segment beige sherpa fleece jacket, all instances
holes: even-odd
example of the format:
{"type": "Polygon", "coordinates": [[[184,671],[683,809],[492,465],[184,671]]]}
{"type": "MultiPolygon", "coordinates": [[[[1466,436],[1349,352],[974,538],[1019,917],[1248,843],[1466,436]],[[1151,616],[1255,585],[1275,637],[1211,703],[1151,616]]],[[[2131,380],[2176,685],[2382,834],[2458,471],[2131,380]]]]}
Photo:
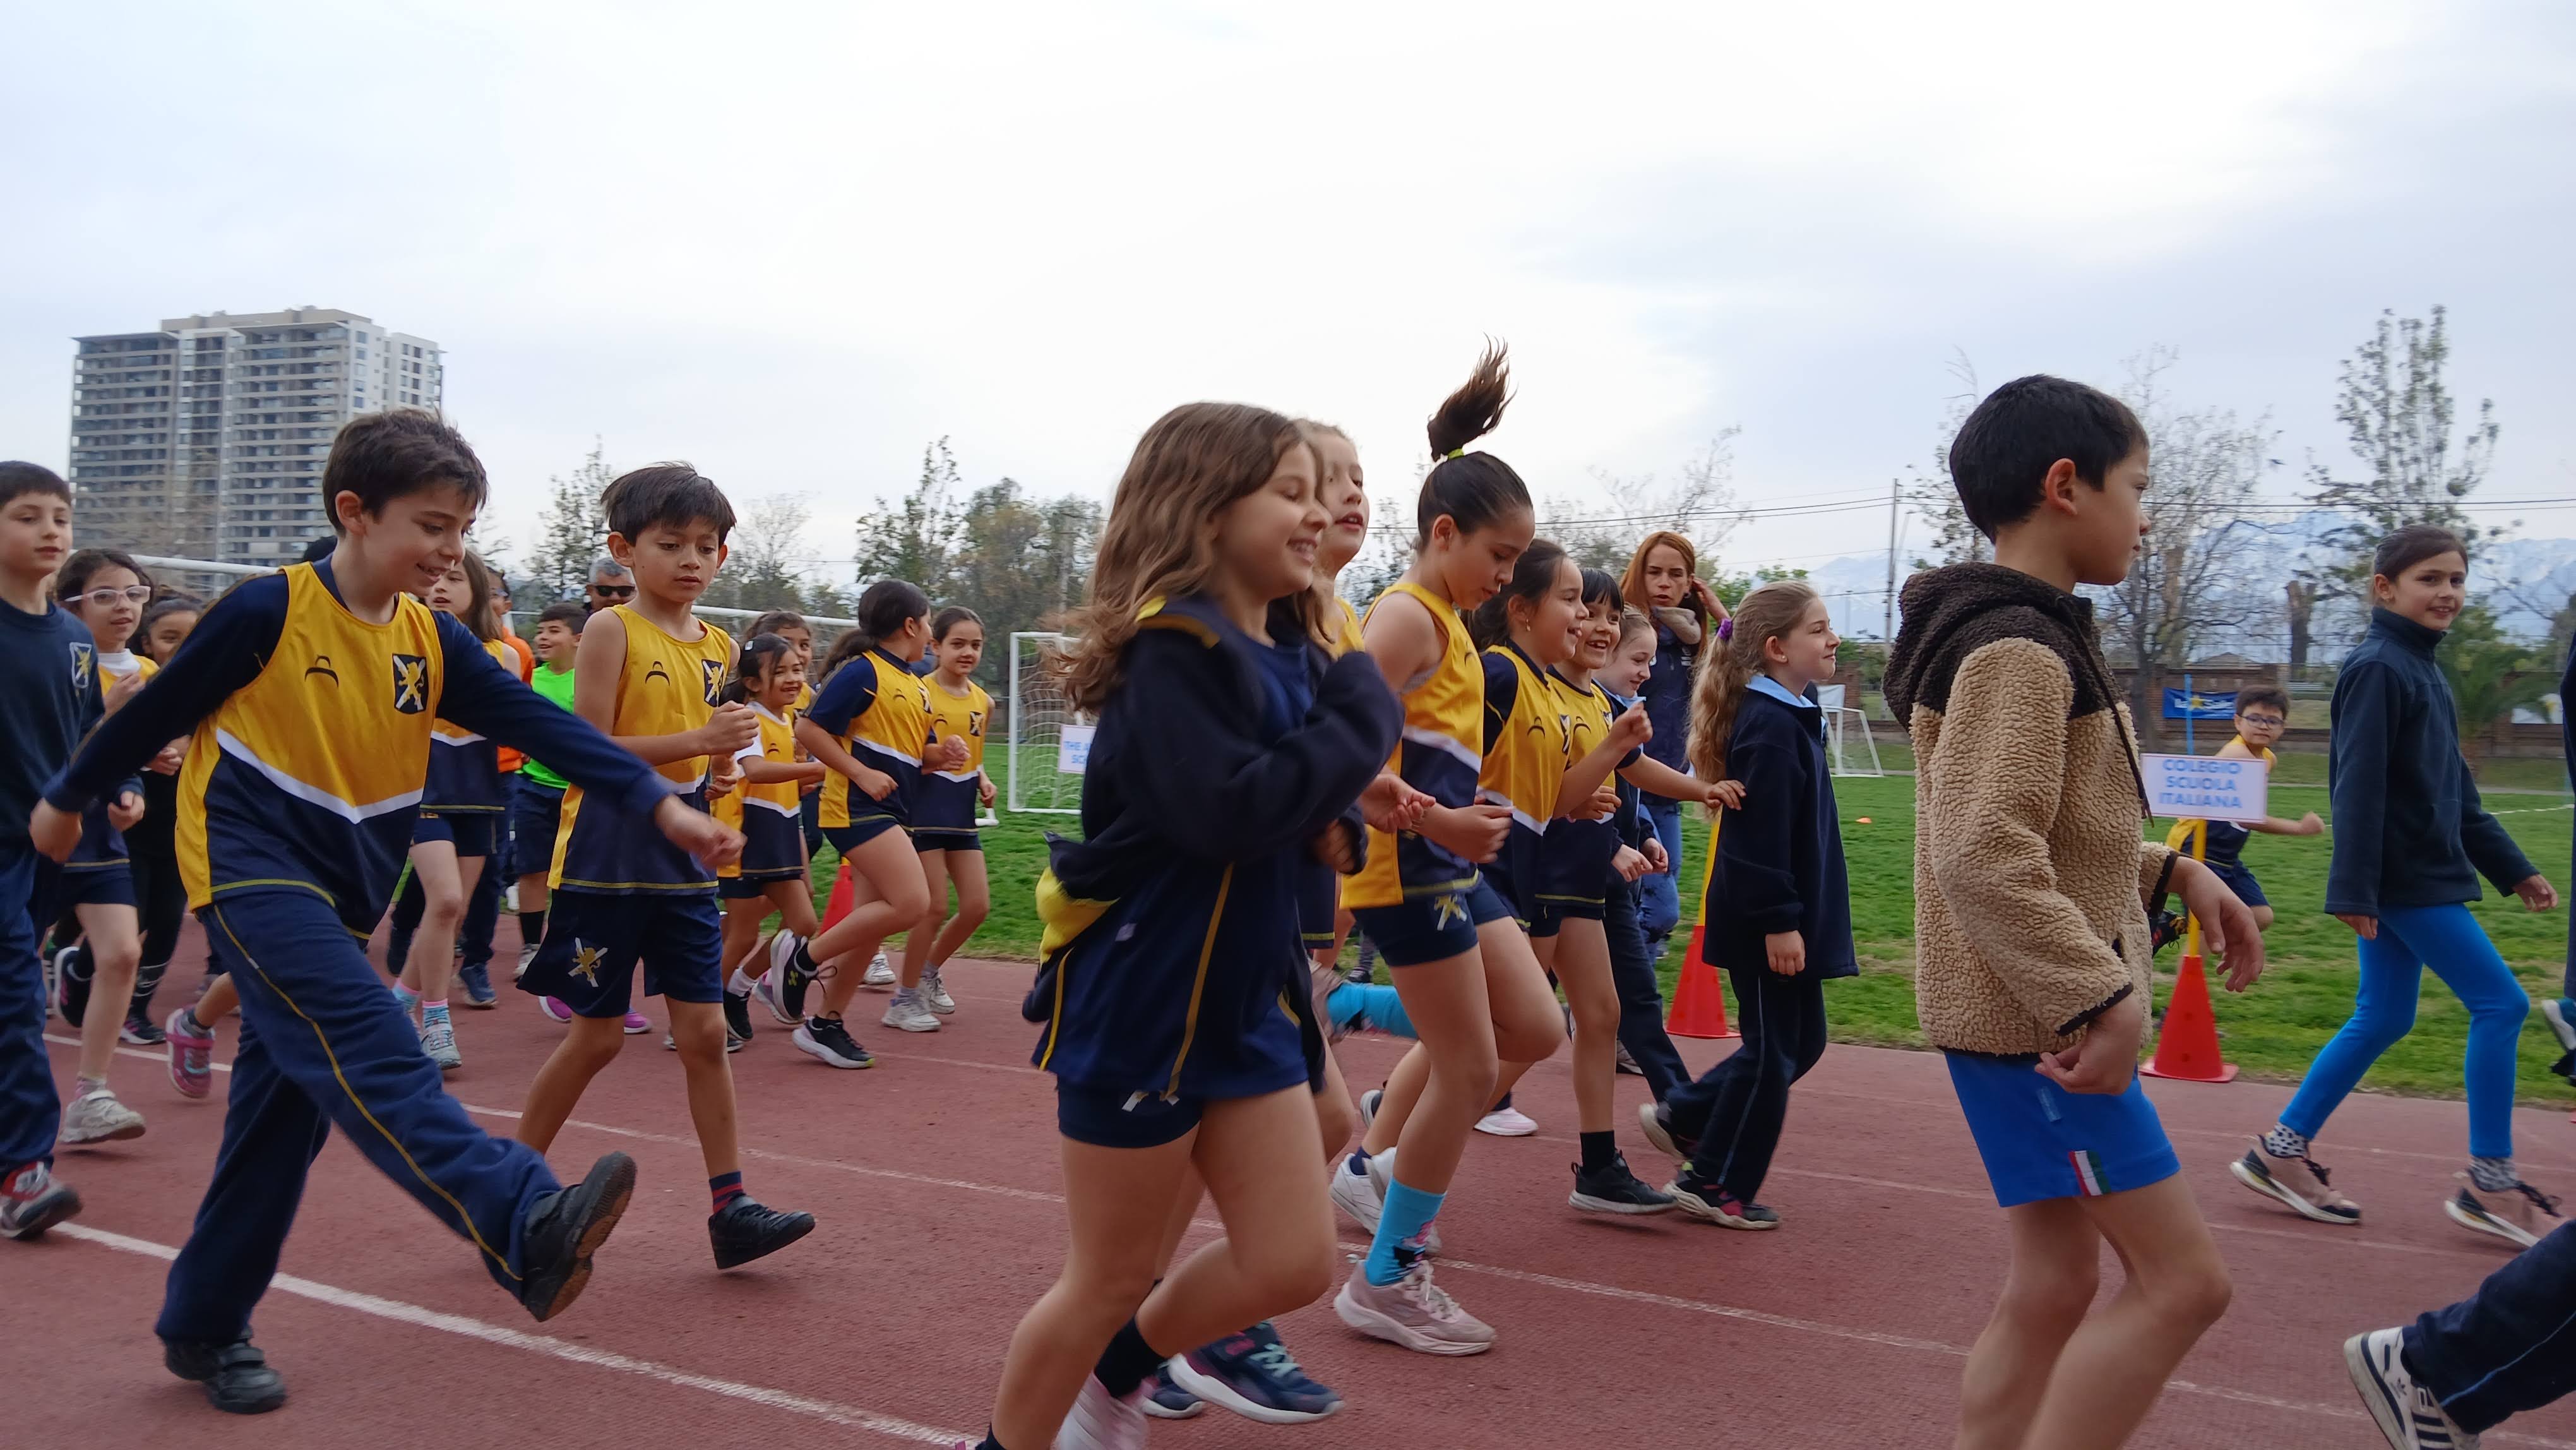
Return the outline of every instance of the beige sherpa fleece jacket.
{"type": "Polygon", "coordinates": [[[1969,563],[1917,575],[1903,590],[1904,622],[1885,677],[1888,704],[1907,723],[1916,753],[1916,991],[1921,1029],[1938,1048],[1994,1055],[2025,1055],[2065,1048],[2093,1017],[2129,995],[2151,993],[2151,938],[2144,901],[2162,892],[2172,869],[2173,854],[2139,835],[2145,812],[2132,724],[2101,657],[2089,602],[2014,569],[1969,563]]]}

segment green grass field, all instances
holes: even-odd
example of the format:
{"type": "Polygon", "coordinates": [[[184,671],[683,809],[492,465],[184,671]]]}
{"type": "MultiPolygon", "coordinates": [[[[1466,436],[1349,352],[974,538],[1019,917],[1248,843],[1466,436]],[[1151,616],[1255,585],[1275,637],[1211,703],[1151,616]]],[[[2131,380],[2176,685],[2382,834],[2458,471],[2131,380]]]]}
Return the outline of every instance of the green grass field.
{"type": "MultiPolygon", "coordinates": [[[[2331,836],[2311,838],[2257,836],[2245,854],[2280,915],[2267,940],[2270,965],[2257,987],[2242,996],[2218,992],[2216,1009],[2226,1056],[2251,1077],[2293,1081],[2351,1011],[2357,972],[2351,932],[2320,911],[2331,836]]],[[[1836,1041],[1922,1047],[1912,994],[1913,781],[1905,777],[1838,780],[1861,976],[1828,985],[1829,1009],[1836,1041]]],[[[966,952],[979,958],[1034,959],[1038,938],[1031,888],[1043,863],[1045,829],[1074,830],[1073,818],[1020,815],[984,831],[994,895],[993,914],[966,952]]],[[[2382,1058],[2363,1085],[2374,1090],[2457,1096],[2467,1014],[2428,972],[2414,1032],[2382,1058]]],[[[2532,915],[2511,900],[2489,898],[2472,908],[2535,1000],[2557,995],[2565,957],[2567,922],[2561,914],[2532,915]]],[[[2565,890],[2575,814],[2558,798],[2501,794],[2493,804],[2530,857],[2565,890]]],[[[2528,1101],[2564,1104],[2576,1097],[2547,1070],[2559,1052],[2536,1010],[2523,1034],[2520,1085],[2528,1101]]],[[[2284,757],[2284,781],[2274,789],[2276,815],[2327,810],[2322,786],[2294,783],[2302,757],[2284,757]]],[[[1696,885],[1704,859],[1706,827],[1694,819],[1686,824],[1685,881],[1696,885]]],[[[1680,967],[1684,944],[1679,936],[1661,966],[1668,993],[1680,967]]],[[[2172,947],[2158,960],[2166,984],[2180,950],[2172,947]]],[[[2530,790],[2547,778],[2535,769],[2530,790]]]]}

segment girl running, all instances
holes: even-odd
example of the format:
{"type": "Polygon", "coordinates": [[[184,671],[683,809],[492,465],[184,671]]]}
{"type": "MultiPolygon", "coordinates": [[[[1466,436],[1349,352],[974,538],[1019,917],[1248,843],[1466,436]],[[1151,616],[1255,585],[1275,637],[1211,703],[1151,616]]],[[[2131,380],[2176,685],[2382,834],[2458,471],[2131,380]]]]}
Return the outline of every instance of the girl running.
{"type": "Polygon", "coordinates": [[[1172,410],[1143,435],[1114,499],[1066,676],[1067,702],[1099,717],[1084,790],[1082,843],[1058,842],[1039,896],[1050,939],[1048,1024],[1036,1062],[1056,1075],[1071,1242],[1063,1275],[1021,1322],[1008,1353],[985,1450],[1103,1450],[1142,1444],[1144,1383],[1172,1353],[1310,1302],[1330,1285],[1334,1235],[1315,1165],[1322,1157],[1312,1097],[1321,1073],[1321,1038],[1303,1004],[1307,973],[1296,906],[1301,865],[1311,857],[1355,864],[1360,837],[1347,817],[1397,739],[1398,711],[1376,669],[1359,656],[1330,661],[1310,636],[1321,619],[1312,566],[1325,524],[1313,451],[1286,417],[1244,405],[1199,403],[1172,410]],[[1164,1227],[1193,1169],[1204,1181],[1229,1232],[1154,1279],[1164,1227]]]}
{"type": "Polygon", "coordinates": [[[1435,802],[1408,834],[1371,831],[1367,863],[1346,890],[1358,924],[1382,951],[1419,1039],[1419,1061],[1387,1090],[1409,1110],[1371,1125],[1369,1139],[1332,1176],[1332,1198],[1374,1231],[1372,1247],[1335,1300],[1336,1314],[1362,1332],[1429,1353],[1474,1354],[1490,1348],[1495,1333],[1433,1284],[1428,1257],[1432,1227],[1473,1125],[1490,1104],[1499,1060],[1542,1060],[1563,1041],[1563,1023],[1527,940],[1477,866],[1500,856],[1513,825],[1510,807],[1477,800],[1484,708],[1483,673],[1463,616],[1512,581],[1535,528],[1527,487],[1505,461],[1465,446],[1497,425],[1509,396],[1505,352],[1497,345],[1432,416],[1427,433],[1436,462],[1421,486],[1414,564],[1370,608],[1361,625],[1366,652],[1404,702],[1403,736],[1388,767],[1435,802]]]}
{"type": "Polygon", "coordinates": [[[971,678],[986,642],[980,618],[969,608],[954,606],[941,610],[930,623],[938,664],[926,687],[931,716],[927,740],[935,750],[952,741],[964,742],[965,760],[924,770],[919,782],[912,835],[929,890],[930,910],[907,931],[901,987],[885,1016],[885,1024],[906,1031],[936,1030],[938,1017],[955,1012],[955,1003],[940,979],[941,966],[970,939],[989,913],[990,893],[977,821],[997,796],[995,786],[983,770],[985,734],[992,712],[991,696],[971,678]],[[957,915],[945,916],[951,883],[955,887],[957,915]]]}
{"type": "Polygon", "coordinates": [[[2388,535],[2375,550],[2370,632],[2345,660],[2334,687],[2329,775],[2335,839],[2325,906],[2359,937],[2360,979],[2356,1011],[2318,1055],[2280,1119],[2230,1170],[2240,1182],[2315,1221],[2353,1225],[2362,1212],[2308,1155],[2312,1141],[2371,1064],[2412,1027],[2422,969],[2428,965],[2470,1012],[2465,1075],[2470,1157],[2462,1186],[2444,1210],[2461,1225],[2528,1247],[2562,1222],[2556,1202],[2519,1178],[2512,1157],[2517,1045],[2529,999],[2467,908],[2482,875],[2535,912],[2554,908],[2558,895],[2484,806],[2458,744],[2454,701],[2434,654],[2465,603],[2466,548],[2443,528],[2414,524],[2388,535]]]}
{"type": "Polygon", "coordinates": [[[1756,1200],[1785,1120],[1790,1086],[1819,1060],[1827,1042],[1822,982],[1856,974],[1845,865],[1815,686],[1832,677],[1838,645],[1825,601],[1805,583],[1775,580],[1748,593],[1718,630],[1694,693],[1691,726],[1693,772],[1701,780],[1748,779],[1752,785],[1713,826],[1716,856],[1705,904],[1704,959],[1729,973],[1739,1006],[1743,1043],[1735,1053],[1658,1105],[1641,1104],[1640,1118],[1649,1140],[1682,1162],[1670,1191],[1686,1214],[1732,1229],[1776,1229],[1779,1215],[1756,1200]]]}
{"type": "Polygon", "coordinates": [[[796,700],[805,697],[805,667],[801,653],[787,637],[757,633],[741,646],[735,676],[723,687],[722,702],[750,704],[758,720],[757,756],[744,756],[742,785],[711,802],[714,817],[744,834],[745,844],[740,860],[718,871],[718,895],[723,900],[722,959],[728,972],[723,1001],[729,1051],[738,1050],[752,1035],[748,1003],[754,984],[746,964],[758,949],[761,924],[774,909],[780,916],[782,933],[811,936],[816,925],[797,801],[805,782],[819,781],[826,768],[818,761],[798,761],[793,734],[796,700]]]}
{"type": "MultiPolygon", "coordinates": [[[[811,706],[814,680],[820,675],[815,665],[813,629],[801,614],[791,610],[773,610],[760,615],[753,623],[750,634],[776,634],[794,644],[806,675],[806,685],[792,705],[794,715],[800,716],[811,706]]],[[[800,819],[809,861],[825,843],[818,824],[822,776],[800,785],[800,819]]],[[[802,762],[812,758],[799,745],[795,758],[802,762]]]]}
{"type": "MultiPolygon", "coordinates": [[[[80,844],[58,871],[57,900],[61,913],[53,971],[64,1018],[81,1030],[75,1088],[63,1109],[58,1141],[68,1146],[132,1139],[147,1129],[143,1116],[117,1099],[108,1086],[108,1069],[121,1035],[142,1043],[159,1040],[134,1034],[135,1003],[149,1004],[149,991],[138,985],[141,948],[136,885],[123,832],[141,823],[147,802],[138,789],[91,808],[84,820],[80,844]]],[[[56,573],[55,600],[89,627],[105,708],[112,713],[128,700],[157,667],[127,650],[152,590],[151,582],[131,556],[115,550],[85,549],[70,554],[56,573]]]]}
{"type": "MultiPolygon", "coordinates": [[[[774,937],[759,994],[780,1022],[797,1024],[793,1040],[799,1049],[838,1069],[867,1069],[874,1060],[846,1030],[842,1014],[860,982],[838,966],[843,955],[865,960],[891,935],[919,921],[930,909],[930,888],[910,836],[910,813],[929,738],[929,703],[925,685],[909,668],[930,638],[927,598],[917,586],[884,579],[865,590],[855,611],[860,625],[836,639],[811,710],[796,721],[796,740],[833,772],[824,783],[819,817],[827,840],[852,869],[853,911],[810,938],[782,930],[774,937]],[[825,983],[820,1013],[806,1013],[807,990],[818,980],[825,983]]],[[[962,765],[967,750],[962,739],[941,742],[939,769],[962,765]]]]}
{"type": "MultiPolygon", "coordinates": [[[[494,742],[441,719],[434,723],[426,782],[409,857],[412,876],[423,897],[419,928],[410,937],[394,992],[407,1015],[417,1010],[423,1051],[446,1072],[462,1067],[447,1000],[454,969],[458,929],[474,885],[493,849],[495,824],[506,807],[494,742]]],[[[489,569],[468,550],[422,596],[432,609],[458,618],[505,671],[516,674],[518,654],[495,635],[490,604],[489,569]]]]}

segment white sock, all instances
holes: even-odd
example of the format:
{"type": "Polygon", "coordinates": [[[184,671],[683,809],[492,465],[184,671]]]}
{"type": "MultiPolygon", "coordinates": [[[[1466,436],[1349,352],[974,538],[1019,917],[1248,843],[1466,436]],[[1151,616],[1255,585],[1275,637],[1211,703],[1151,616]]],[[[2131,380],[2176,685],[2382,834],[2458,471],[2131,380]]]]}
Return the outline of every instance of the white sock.
{"type": "Polygon", "coordinates": [[[737,996],[749,995],[753,988],[754,980],[745,967],[737,967],[729,979],[726,989],[729,994],[737,996]]]}

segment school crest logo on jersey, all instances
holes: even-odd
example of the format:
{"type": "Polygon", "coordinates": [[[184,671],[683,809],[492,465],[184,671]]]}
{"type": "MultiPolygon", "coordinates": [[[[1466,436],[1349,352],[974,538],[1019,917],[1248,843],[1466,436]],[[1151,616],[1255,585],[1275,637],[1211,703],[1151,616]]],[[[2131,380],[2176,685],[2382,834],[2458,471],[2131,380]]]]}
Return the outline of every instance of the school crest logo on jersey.
{"type": "Polygon", "coordinates": [[[95,646],[89,642],[74,642],[69,645],[71,682],[75,690],[87,689],[94,677],[95,663],[95,646]]]}
{"type": "Polygon", "coordinates": [[[394,653],[391,658],[394,705],[398,712],[406,714],[421,714],[427,707],[426,691],[427,659],[421,655],[394,653]]]}
{"type": "Polygon", "coordinates": [[[588,945],[576,937],[573,944],[575,960],[570,969],[573,974],[582,977],[586,983],[595,987],[598,980],[597,975],[603,964],[604,947],[588,945]]]}
{"type": "Polygon", "coordinates": [[[724,662],[712,659],[701,660],[703,679],[703,696],[706,704],[713,706],[719,703],[723,685],[724,662]]]}

